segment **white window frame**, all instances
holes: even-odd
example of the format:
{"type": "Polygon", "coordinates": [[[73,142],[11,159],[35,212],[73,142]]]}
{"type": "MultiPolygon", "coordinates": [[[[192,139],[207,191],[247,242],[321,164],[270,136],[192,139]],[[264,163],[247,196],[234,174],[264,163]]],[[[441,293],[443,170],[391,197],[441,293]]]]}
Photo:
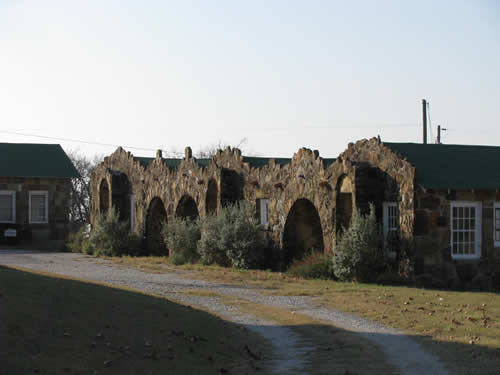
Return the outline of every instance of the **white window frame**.
{"type": "Polygon", "coordinates": [[[450,205],[450,247],[451,255],[452,259],[476,259],[480,258],[481,254],[482,214],[482,203],[475,201],[452,201],[450,205]],[[461,230],[454,228],[453,208],[474,208],[475,212],[474,245],[474,253],[468,254],[454,254],[453,252],[454,240],[453,242],[454,234],[454,230],[458,233],[465,233],[468,231],[466,230],[459,231],[461,230]]]}
{"type": "Polygon", "coordinates": [[[399,206],[398,202],[383,202],[383,226],[384,242],[385,240],[386,242],[389,231],[397,231],[399,228],[399,206]],[[397,225],[390,226],[389,208],[396,208],[398,214],[396,224],[397,225]]]}
{"type": "Polygon", "coordinates": [[[3,190],[4,191],[0,191],[0,195],[10,195],[12,200],[12,220],[0,221],[0,223],[15,223],[16,221],[16,193],[15,191],[11,191],[3,190]]]}
{"type": "Polygon", "coordinates": [[[48,213],[49,209],[48,202],[48,191],[29,191],[29,222],[33,224],[44,224],[48,223],[48,213]],[[40,221],[34,221],[32,218],[32,212],[31,208],[32,200],[32,195],[44,195],[45,197],[45,216],[44,220],[40,221]]]}
{"type": "Polygon", "coordinates": [[[496,216],[496,211],[497,209],[500,210],[500,202],[494,202],[493,209],[493,235],[494,247],[500,247],[500,240],[496,240],[496,232],[497,230],[500,231],[500,226],[498,226],[498,229],[496,224],[497,220],[500,222],[500,215],[496,216]]]}
{"type": "Polygon", "coordinates": [[[259,206],[260,214],[260,224],[263,225],[268,225],[269,223],[269,204],[270,200],[268,199],[259,199],[259,203],[260,207],[259,206]]]}

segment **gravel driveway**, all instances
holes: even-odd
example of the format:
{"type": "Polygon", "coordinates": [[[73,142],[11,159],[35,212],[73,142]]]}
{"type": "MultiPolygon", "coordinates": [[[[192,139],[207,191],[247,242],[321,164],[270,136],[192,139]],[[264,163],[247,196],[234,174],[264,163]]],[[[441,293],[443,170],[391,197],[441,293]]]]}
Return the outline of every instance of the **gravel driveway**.
{"type": "Polygon", "coordinates": [[[243,325],[270,340],[274,348],[272,358],[265,366],[272,369],[272,373],[281,374],[305,374],[312,358],[311,353],[315,353],[318,349],[313,341],[300,336],[296,331],[272,321],[239,311],[237,306],[223,303],[218,297],[193,295],[185,292],[195,289],[240,298],[263,305],[283,308],[306,315],[345,330],[358,333],[361,337],[374,343],[384,352],[386,361],[402,375],[431,374],[448,374],[441,362],[402,332],[355,316],[318,306],[311,297],[279,296],[272,296],[261,294],[258,289],[203,281],[189,278],[189,271],[162,273],[146,273],[130,267],[116,264],[103,260],[70,253],[46,253],[15,250],[17,251],[0,251],[0,264],[17,266],[90,280],[123,286],[167,297],[171,300],[201,308],[219,315],[226,319],[243,325]]]}

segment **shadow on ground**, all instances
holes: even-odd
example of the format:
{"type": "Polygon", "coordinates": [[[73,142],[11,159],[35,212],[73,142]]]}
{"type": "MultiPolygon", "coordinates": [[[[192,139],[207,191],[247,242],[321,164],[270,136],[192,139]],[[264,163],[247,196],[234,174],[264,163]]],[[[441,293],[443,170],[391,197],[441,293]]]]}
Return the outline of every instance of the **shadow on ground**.
{"type": "MultiPolygon", "coordinates": [[[[225,321],[209,313],[174,303],[166,299],[122,289],[60,277],[28,272],[0,266],[0,375],[15,374],[164,374],[255,374],[275,373],[298,374],[395,374],[400,373],[384,356],[374,342],[392,339],[391,335],[371,334],[358,334],[322,324],[289,325],[278,328],[271,326],[243,326],[225,321]],[[272,351],[269,345],[258,333],[278,341],[272,351]]],[[[479,345],[469,345],[457,343],[439,343],[426,336],[413,338],[423,343],[445,362],[452,365],[448,370],[450,374],[497,374],[500,367],[500,350],[479,345]]],[[[413,364],[420,360],[410,351],[399,348],[408,365],[403,373],[414,374],[416,369],[413,364]]]]}

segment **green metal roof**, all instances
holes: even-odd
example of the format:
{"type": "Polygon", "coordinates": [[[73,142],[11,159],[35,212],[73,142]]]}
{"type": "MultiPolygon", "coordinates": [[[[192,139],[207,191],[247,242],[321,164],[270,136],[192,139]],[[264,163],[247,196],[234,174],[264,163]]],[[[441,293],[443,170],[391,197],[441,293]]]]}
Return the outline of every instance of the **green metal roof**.
{"type": "MultiPolygon", "coordinates": [[[[181,163],[182,159],[166,158],[162,158],[163,163],[168,167],[171,168],[177,168],[181,163]]],[[[134,156],[135,159],[145,168],[156,158],[148,157],[138,157],[134,156]]],[[[197,164],[201,166],[202,167],[204,167],[208,166],[210,159],[206,159],[202,158],[203,159],[196,159],[197,164]]]]}
{"type": "Polygon", "coordinates": [[[450,189],[493,189],[500,188],[500,147],[495,146],[427,144],[403,143],[384,143],[385,146],[405,157],[416,169],[415,182],[425,188],[450,189]]]}
{"type": "Polygon", "coordinates": [[[289,163],[290,163],[291,159],[289,158],[281,158],[259,157],[250,157],[244,156],[242,161],[249,163],[250,166],[255,168],[259,168],[263,167],[267,165],[271,159],[274,159],[275,163],[281,165],[285,165],[289,163]]]}
{"type": "Polygon", "coordinates": [[[64,178],[77,178],[79,175],[73,164],[60,145],[56,144],[28,144],[6,143],[0,143],[0,176],[7,177],[41,177],[64,178]]]}

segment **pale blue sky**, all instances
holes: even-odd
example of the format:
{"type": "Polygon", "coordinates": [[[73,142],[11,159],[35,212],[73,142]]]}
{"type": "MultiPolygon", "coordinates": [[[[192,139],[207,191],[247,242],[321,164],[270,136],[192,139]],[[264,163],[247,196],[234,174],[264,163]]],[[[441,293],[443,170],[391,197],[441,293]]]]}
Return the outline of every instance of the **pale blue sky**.
{"type": "MultiPolygon", "coordinates": [[[[451,130],[442,135],[445,143],[487,144],[500,145],[500,1],[224,1],[0,1],[0,130],[154,149],[181,150],[188,144],[195,150],[219,142],[236,144],[245,137],[244,149],[261,155],[290,157],[302,146],[319,150],[323,157],[336,157],[352,141],[379,135],[386,141],[421,142],[421,98],[428,98],[434,133],[438,123],[451,130]]],[[[2,142],[61,143],[65,149],[79,149],[88,154],[112,152],[115,148],[0,133],[2,142]]],[[[137,155],[154,155],[153,151],[130,150],[137,155]]]]}

